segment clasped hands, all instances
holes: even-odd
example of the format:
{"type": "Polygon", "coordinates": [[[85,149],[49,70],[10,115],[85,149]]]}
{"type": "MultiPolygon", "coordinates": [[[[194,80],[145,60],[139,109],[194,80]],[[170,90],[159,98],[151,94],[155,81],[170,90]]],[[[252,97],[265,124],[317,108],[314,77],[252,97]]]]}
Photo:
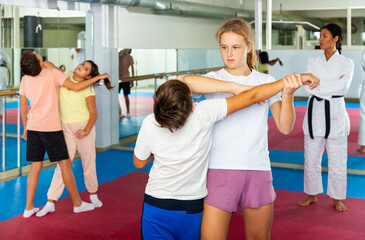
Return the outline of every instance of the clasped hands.
{"type": "Polygon", "coordinates": [[[300,74],[294,73],[286,76],[282,78],[282,79],[284,83],[284,88],[282,94],[283,97],[287,96],[291,96],[297,89],[303,85],[307,85],[310,89],[312,89],[316,88],[319,84],[319,80],[317,77],[310,73],[300,74]]]}

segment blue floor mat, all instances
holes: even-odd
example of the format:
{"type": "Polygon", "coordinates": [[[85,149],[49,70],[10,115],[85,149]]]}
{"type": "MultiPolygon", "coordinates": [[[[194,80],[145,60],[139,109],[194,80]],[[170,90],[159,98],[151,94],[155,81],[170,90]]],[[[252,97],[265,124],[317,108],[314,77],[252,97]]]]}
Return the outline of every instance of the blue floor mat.
{"type": "MultiPolygon", "coordinates": [[[[151,163],[141,170],[136,169],[133,164],[133,152],[117,150],[108,150],[108,151],[96,154],[96,164],[98,180],[100,185],[107,182],[132,172],[136,171],[149,172],[152,165],[151,163]]],[[[27,176],[23,176],[9,181],[0,183],[0,221],[19,215],[24,211],[26,200],[26,194],[27,176]]],[[[47,200],[47,192],[52,179],[55,167],[42,170],[40,176],[34,203],[36,207],[43,206],[47,200]]],[[[81,192],[86,190],[84,182],[81,160],[78,160],[73,163],[73,170],[77,184],[77,188],[81,192]]],[[[65,190],[61,197],[62,198],[69,196],[68,192],[65,190]]]]}
{"type": "MultiPolygon", "coordinates": [[[[271,150],[270,151],[270,157],[271,161],[287,163],[300,164],[304,165],[304,152],[291,151],[271,150]]],[[[348,156],[347,167],[348,169],[361,170],[365,170],[365,158],[360,156],[348,156]]],[[[328,156],[325,152],[323,155],[322,162],[322,166],[328,166],[328,156]]]]}
{"type": "MultiPolygon", "coordinates": [[[[360,104],[358,103],[347,103],[345,104],[346,108],[360,108],[360,104]]],[[[307,101],[294,101],[294,107],[299,106],[307,106],[307,101]]]]}
{"type": "MultiPolygon", "coordinates": [[[[304,175],[303,170],[290,169],[274,167],[272,169],[273,180],[273,184],[275,189],[286,190],[300,192],[304,191],[304,187],[303,183],[304,175]]],[[[347,179],[347,192],[346,197],[352,197],[365,199],[365,176],[357,175],[352,175],[348,174],[347,179]]],[[[327,191],[327,182],[328,174],[324,171],[322,174],[322,181],[324,193],[325,195],[327,191]]],[[[305,196],[304,192],[303,197],[305,196]]]]}

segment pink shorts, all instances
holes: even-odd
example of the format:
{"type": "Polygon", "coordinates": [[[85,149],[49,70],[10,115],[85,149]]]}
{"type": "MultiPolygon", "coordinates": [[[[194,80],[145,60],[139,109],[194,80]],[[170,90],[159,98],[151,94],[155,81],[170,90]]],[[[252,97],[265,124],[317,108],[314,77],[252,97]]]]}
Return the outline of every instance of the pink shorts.
{"type": "Polygon", "coordinates": [[[218,208],[227,212],[236,212],[239,205],[241,209],[250,208],[258,208],[267,204],[273,203],[276,197],[272,182],[273,181],[271,171],[247,170],[236,170],[214,169],[208,169],[207,182],[208,194],[205,199],[205,202],[211,206],[218,208]]]}

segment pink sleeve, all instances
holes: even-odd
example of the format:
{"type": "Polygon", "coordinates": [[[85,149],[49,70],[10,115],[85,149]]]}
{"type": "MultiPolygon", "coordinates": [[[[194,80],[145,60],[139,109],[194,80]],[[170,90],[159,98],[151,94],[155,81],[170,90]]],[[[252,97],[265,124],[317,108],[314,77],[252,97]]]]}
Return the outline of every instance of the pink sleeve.
{"type": "Polygon", "coordinates": [[[57,69],[52,69],[53,72],[52,73],[54,78],[52,79],[54,79],[57,86],[63,86],[64,81],[70,77],[66,74],[62,72],[57,69]]]}

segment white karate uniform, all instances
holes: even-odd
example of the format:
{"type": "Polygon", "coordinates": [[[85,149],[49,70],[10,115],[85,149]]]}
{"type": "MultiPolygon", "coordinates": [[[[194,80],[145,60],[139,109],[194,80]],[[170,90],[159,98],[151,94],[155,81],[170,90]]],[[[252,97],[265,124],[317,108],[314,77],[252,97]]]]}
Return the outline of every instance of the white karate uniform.
{"type": "Polygon", "coordinates": [[[361,146],[365,146],[365,79],[362,84],[362,88],[360,96],[360,124],[359,131],[358,144],[361,146]]]}
{"type": "Polygon", "coordinates": [[[305,89],[309,95],[308,105],[303,124],[303,130],[305,137],[304,149],[305,153],[304,178],[304,192],[310,195],[315,195],[323,192],[321,173],[321,161],[325,147],[328,154],[328,182],[327,193],[331,198],[339,200],[346,198],[346,190],[347,172],[346,168],[347,160],[347,137],[350,131],[350,124],[349,117],[346,111],[344,98],[343,97],[347,92],[351,84],[354,68],[354,64],[352,59],[342,56],[337,51],[327,62],[324,53],[308,60],[306,72],[311,73],[320,79],[320,85],[311,91],[307,85],[305,89]],[[310,135],[308,120],[308,112],[310,100],[313,95],[321,99],[313,98],[312,123],[313,140],[310,135]],[[326,130],[325,103],[327,99],[330,105],[329,130],[328,138],[325,138],[326,130]]]}

